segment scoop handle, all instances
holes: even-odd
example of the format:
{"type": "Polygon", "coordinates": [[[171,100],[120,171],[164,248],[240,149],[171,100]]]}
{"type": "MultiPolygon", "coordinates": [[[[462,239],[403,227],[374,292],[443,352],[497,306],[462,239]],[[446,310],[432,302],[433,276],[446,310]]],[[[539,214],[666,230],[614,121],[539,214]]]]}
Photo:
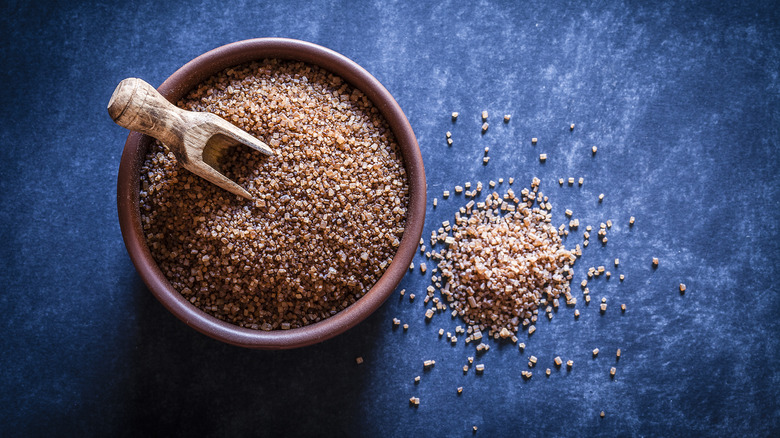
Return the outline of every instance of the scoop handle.
{"type": "Polygon", "coordinates": [[[148,135],[161,141],[176,152],[181,149],[183,142],[183,134],[186,128],[186,112],[166,100],[153,86],[139,78],[128,78],[123,80],[118,84],[109,101],[107,109],[111,118],[119,125],[128,129],[148,135]]]}

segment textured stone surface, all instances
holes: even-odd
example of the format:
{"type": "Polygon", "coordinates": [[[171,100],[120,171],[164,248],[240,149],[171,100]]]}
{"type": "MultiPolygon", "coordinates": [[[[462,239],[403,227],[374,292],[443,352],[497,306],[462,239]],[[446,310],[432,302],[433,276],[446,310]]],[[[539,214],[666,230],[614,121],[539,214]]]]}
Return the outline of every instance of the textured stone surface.
{"type": "MultiPolygon", "coordinates": [[[[0,167],[0,303],[5,315],[0,321],[0,436],[178,434],[304,436],[471,436],[475,424],[480,436],[674,435],[775,435],[780,429],[780,378],[778,270],[780,208],[780,15],[774,2],[745,2],[735,6],[688,2],[455,2],[210,2],[4,3],[1,9],[0,167]],[[391,299],[364,323],[336,339],[297,351],[261,352],[228,347],[194,332],[165,311],[142,284],[125,252],[116,218],[115,179],[126,131],[111,122],[104,108],[117,82],[134,75],[157,85],[185,62],[212,48],[238,39],[278,35],[311,41],[343,53],[373,73],[397,99],[415,130],[425,159],[430,198],[439,197],[439,208],[429,208],[424,237],[465,202],[457,195],[444,202],[440,193],[461,183],[515,177],[516,188],[538,176],[553,205],[556,224],[570,207],[583,225],[614,220],[606,248],[593,241],[576,267],[576,285],[590,265],[607,265],[617,256],[626,282],[597,280],[590,288],[595,301],[607,296],[609,309],[600,317],[597,302],[577,305],[583,315],[575,322],[572,309],[561,309],[551,322],[541,321],[522,355],[513,345],[495,345],[475,362],[487,365],[483,376],[460,371],[474,347],[448,345],[435,334],[440,327],[452,332],[459,322],[441,314],[426,325],[422,301],[391,299]],[[532,353],[540,361],[530,382],[519,376],[532,353]],[[552,367],[554,356],[575,360],[571,373],[552,367]],[[558,187],[557,178],[585,177],[583,187],[558,187]],[[490,111],[489,132],[480,135],[480,111],[490,111]],[[411,325],[408,332],[390,329],[394,316],[411,325]],[[483,147],[490,146],[491,163],[482,166],[483,147]],[[436,367],[423,373],[424,359],[436,359],[436,367]],[[444,132],[453,131],[454,146],[446,146],[444,132]],[[411,395],[422,399],[418,409],[408,406],[411,395]],[[676,291],[681,281],[689,287],[684,297],[676,291]],[[656,271],[649,266],[654,255],[662,261],[656,271]],[[462,114],[454,125],[450,120],[452,110],[462,114]]],[[[417,269],[400,286],[422,297],[428,283],[417,269]]]]}

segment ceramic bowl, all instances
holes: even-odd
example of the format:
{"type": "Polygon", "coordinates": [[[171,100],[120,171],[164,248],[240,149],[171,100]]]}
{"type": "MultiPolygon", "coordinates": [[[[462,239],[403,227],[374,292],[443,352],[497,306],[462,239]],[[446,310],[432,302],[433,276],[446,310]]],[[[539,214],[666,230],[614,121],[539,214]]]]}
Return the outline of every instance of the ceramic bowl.
{"type": "Polygon", "coordinates": [[[130,257],[146,286],[169,311],[192,328],[215,339],[237,346],[261,349],[286,349],[306,346],[326,340],[344,332],[364,320],[388,298],[408,270],[422,233],[426,205],[426,184],[422,157],[413,131],[401,108],[390,94],[371,74],[349,59],[333,51],[311,43],[289,39],[263,38],[236,42],[212,50],[190,61],[173,74],[158,88],[159,92],[171,102],[179,101],[189,90],[209,77],[227,68],[248,62],[270,58],[301,61],[318,66],[339,76],[366,95],[386,119],[400,148],[409,183],[409,202],[405,232],[392,262],[376,284],[358,301],[332,317],[308,326],[287,330],[262,331],[243,328],[218,319],[198,309],[172,287],[151,255],[142,230],[139,206],[140,168],[153,138],[132,132],[126,141],[119,169],[117,197],[120,228],[130,257]]]}

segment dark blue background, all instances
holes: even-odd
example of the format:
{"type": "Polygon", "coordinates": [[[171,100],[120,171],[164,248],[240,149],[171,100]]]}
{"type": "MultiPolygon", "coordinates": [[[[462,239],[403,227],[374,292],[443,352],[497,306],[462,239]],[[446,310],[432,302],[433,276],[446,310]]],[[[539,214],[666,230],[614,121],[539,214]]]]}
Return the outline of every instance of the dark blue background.
{"type": "MultiPolygon", "coordinates": [[[[143,431],[166,435],[469,436],[475,424],[478,436],[675,435],[771,435],[780,431],[780,303],[778,281],[780,206],[780,17],[777,2],[486,2],[384,2],[53,2],[4,2],[0,8],[0,141],[0,310],[0,435],[137,435],[143,431]],[[515,191],[537,176],[554,206],[554,223],[563,223],[563,209],[572,208],[583,226],[566,244],[581,243],[584,225],[614,220],[606,248],[593,241],[576,267],[575,286],[588,268],[619,257],[626,282],[597,280],[590,286],[594,298],[608,297],[609,310],[600,317],[596,302],[584,307],[578,285],[573,288],[583,315],[575,322],[572,308],[559,310],[552,322],[540,321],[523,354],[513,345],[497,345],[477,361],[486,365],[484,376],[459,371],[475,344],[450,346],[436,336],[439,326],[451,331],[459,322],[442,314],[426,325],[422,301],[391,299],[369,319],[342,336],[309,348],[279,352],[250,351],[219,343],[193,331],[169,314],[143,286],[125,251],[117,222],[115,180],[126,131],[111,122],[104,107],[119,80],[136,75],[156,86],[187,61],[208,50],[233,41],[271,35],[315,42],[349,56],[377,77],[399,101],[417,135],[425,160],[430,198],[439,197],[438,210],[429,207],[424,237],[465,202],[460,196],[443,202],[441,192],[463,182],[515,177],[515,191]],[[556,355],[576,361],[572,372],[554,370],[549,379],[540,375],[556,355]],[[530,382],[520,378],[531,353],[541,361],[530,382]],[[584,187],[558,187],[557,178],[585,177],[584,187]],[[481,136],[479,112],[489,110],[491,129],[481,136]],[[407,333],[390,329],[394,316],[411,325],[407,333]],[[433,371],[421,371],[425,358],[438,361],[433,371]],[[491,146],[489,165],[481,165],[484,146],[491,146]],[[454,146],[446,147],[444,132],[453,131],[454,146]],[[419,409],[408,406],[412,395],[421,398],[419,409]],[[684,297],[675,289],[681,281],[689,287],[684,297]],[[657,271],[649,266],[653,255],[662,261],[657,271]],[[611,365],[619,369],[613,382],[607,374],[611,365]],[[603,353],[594,361],[589,352],[597,346],[603,353]],[[540,151],[550,156],[543,166],[537,161],[540,151]],[[614,349],[622,347],[623,357],[616,365],[614,349]],[[504,113],[513,114],[509,125],[499,121],[504,113]],[[451,111],[461,112],[456,124],[450,122],[451,111]]],[[[400,285],[421,298],[428,283],[416,269],[400,285]]]]}

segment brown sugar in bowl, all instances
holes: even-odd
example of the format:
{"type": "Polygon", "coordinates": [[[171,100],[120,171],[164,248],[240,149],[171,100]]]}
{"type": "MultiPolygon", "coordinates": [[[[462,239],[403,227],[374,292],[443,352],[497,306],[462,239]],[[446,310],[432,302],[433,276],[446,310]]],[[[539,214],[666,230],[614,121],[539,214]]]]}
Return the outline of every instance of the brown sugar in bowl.
{"type": "Polygon", "coordinates": [[[131,131],[126,141],[119,169],[117,192],[118,213],[121,231],[130,257],[145,284],[163,305],[178,318],[196,330],[213,338],[233,345],[259,349],[285,349],[301,347],[327,340],[353,327],[373,313],[390,295],[406,273],[420,240],[424,223],[426,196],[426,184],[422,157],[413,131],[401,108],[390,94],[371,74],[349,59],[333,51],[314,44],[296,40],[276,38],[263,38],[236,42],[212,50],[187,63],[163,82],[158,91],[171,102],[177,102],[198,84],[225,69],[249,62],[265,59],[295,60],[318,66],[338,76],[367,96],[385,119],[394,135],[399,148],[408,180],[409,197],[404,234],[391,264],[369,291],[353,304],[331,317],[313,324],[288,330],[263,331],[240,327],[213,317],[193,305],[174,289],[153,258],[142,229],[139,205],[140,172],[145,156],[154,139],[131,131]]]}

